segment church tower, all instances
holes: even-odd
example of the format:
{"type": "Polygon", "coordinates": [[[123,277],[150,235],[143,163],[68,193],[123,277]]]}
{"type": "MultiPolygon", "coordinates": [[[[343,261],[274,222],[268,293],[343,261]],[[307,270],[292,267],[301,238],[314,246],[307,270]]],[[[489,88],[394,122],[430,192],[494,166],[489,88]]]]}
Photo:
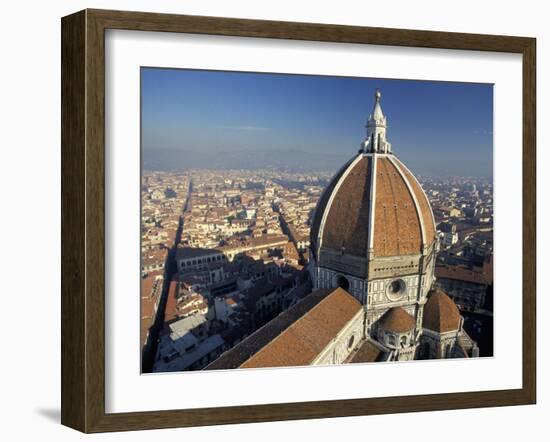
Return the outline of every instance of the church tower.
{"type": "Polygon", "coordinates": [[[413,359],[422,331],[423,309],[434,280],[434,265],[436,249],[436,235],[434,218],[429,202],[420,184],[406,166],[393,154],[391,145],[387,139],[387,119],[381,108],[381,92],[377,89],[373,109],[366,123],[367,133],[358,154],[349,160],[333,177],[319,200],[313,219],[311,231],[311,272],[315,288],[344,288],[364,305],[365,313],[365,333],[395,352],[399,360],[413,359]]]}

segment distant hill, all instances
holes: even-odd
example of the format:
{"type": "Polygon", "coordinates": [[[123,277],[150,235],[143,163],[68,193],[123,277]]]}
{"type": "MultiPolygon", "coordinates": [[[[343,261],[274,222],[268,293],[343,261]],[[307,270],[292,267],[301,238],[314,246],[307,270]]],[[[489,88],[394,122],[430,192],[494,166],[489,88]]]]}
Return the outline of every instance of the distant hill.
{"type": "Polygon", "coordinates": [[[342,166],[356,152],[350,151],[348,156],[340,154],[313,153],[294,149],[271,151],[273,150],[243,150],[231,152],[217,152],[165,149],[144,149],[142,153],[143,168],[149,170],[166,170],[187,168],[202,169],[259,169],[263,168],[282,169],[292,171],[310,171],[319,170],[333,171],[342,166]]]}

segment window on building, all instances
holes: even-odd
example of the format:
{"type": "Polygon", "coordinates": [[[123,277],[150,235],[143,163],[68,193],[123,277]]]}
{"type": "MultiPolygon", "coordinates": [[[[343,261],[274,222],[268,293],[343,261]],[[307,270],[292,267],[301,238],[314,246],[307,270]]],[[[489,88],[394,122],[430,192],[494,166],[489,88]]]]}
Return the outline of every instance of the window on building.
{"type": "Polygon", "coordinates": [[[348,290],[350,286],[349,280],[344,276],[343,275],[339,275],[337,278],[336,283],[337,281],[337,287],[339,287],[345,290],[348,290]]]}
{"type": "Polygon", "coordinates": [[[399,293],[403,290],[405,285],[403,281],[399,279],[391,282],[389,288],[390,293],[395,294],[399,293]]]}

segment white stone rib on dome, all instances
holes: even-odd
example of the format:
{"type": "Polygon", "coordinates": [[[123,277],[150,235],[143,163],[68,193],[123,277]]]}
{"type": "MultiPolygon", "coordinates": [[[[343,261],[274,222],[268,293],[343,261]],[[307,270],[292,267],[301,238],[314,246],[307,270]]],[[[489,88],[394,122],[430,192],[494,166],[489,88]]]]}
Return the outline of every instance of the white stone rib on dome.
{"type": "MultiPolygon", "coordinates": [[[[433,212],[433,210],[431,210],[431,205],[427,196],[423,188],[420,183],[416,177],[410,170],[407,166],[396,157],[394,157],[395,161],[405,170],[412,176],[412,178],[416,183],[418,187],[422,193],[422,195],[426,200],[430,209],[430,213],[433,225],[434,231],[436,230],[436,225],[435,218],[433,212]]],[[[425,239],[428,240],[428,238],[425,239]]]]}
{"type": "Polygon", "coordinates": [[[345,171],[340,177],[334,188],[331,194],[328,202],[324,210],[318,233],[317,237],[317,241],[316,248],[320,249],[322,245],[323,232],[328,214],[335,196],[336,196],[342,184],[358,162],[365,156],[360,152],[354,159],[354,160],[350,162],[345,171]]]}
{"type": "Polygon", "coordinates": [[[415,193],[407,176],[403,172],[399,166],[403,164],[399,162],[395,156],[391,156],[393,157],[388,157],[391,163],[393,164],[403,180],[414,202],[414,204],[418,217],[421,229],[421,240],[423,251],[427,248],[427,238],[426,227],[424,222],[424,218],[420,208],[419,202],[415,193]]]}

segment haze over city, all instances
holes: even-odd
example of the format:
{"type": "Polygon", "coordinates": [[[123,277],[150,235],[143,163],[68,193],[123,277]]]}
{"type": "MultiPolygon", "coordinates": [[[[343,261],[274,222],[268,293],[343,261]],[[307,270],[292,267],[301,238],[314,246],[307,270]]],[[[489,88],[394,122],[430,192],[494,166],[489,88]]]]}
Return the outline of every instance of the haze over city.
{"type": "Polygon", "coordinates": [[[270,168],[290,170],[334,170],[356,153],[365,135],[365,123],[371,108],[371,98],[376,87],[384,91],[384,99],[394,152],[400,156],[414,173],[431,176],[451,176],[492,177],[493,111],[493,89],[491,84],[480,84],[360,78],[142,68],[142,151],[144,168],[152,170],[187,168],[242,169],[270,168]]]}

